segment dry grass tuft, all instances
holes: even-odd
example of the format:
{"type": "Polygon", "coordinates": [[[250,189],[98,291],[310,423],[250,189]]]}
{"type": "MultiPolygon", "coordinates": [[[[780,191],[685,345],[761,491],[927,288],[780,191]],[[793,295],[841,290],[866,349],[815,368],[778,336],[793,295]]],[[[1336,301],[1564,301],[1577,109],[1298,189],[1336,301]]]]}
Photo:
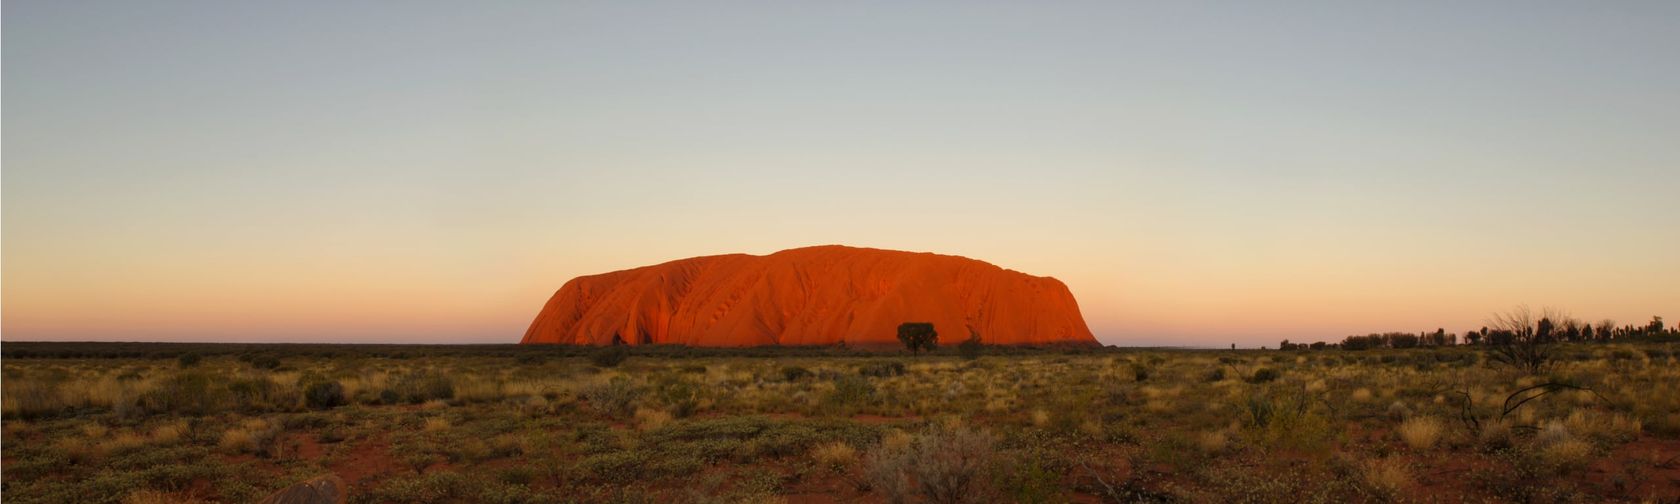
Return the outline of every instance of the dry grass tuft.
{"type": "Polygon", "coordinates": [[[448,419],[440,417],[433,417],[425,420],[422,429],[425,432],[439,432],[449,430],[451,426],[451,424],[448,419]]]}
{"type": "Polygon", "coordinates": [[[858,456],[855,448],[849,444],[840,441],[836,441],[818,446],[812,450],[811,455],[817,464],[837,472],[842,471],[856,461],[858,456]]]}
{"type": "Polygon", "coordinates": [[[1205,454],[1215,454],[1224,451],[1229,445],[1229,434],[1224,430],[1217,430],[1202,434],[1197,441],[1198,446],[1205,454]]]}
{"type": "Polygon", "coordinates": [[[131,492],[122,499],[122,504],[196,504],[205,502],[196,498],[188,497],[183,497],[173,494],[148,489],[131,492]]]}
{"type": "Polygon", "coordinates": [[[1361,473],[1361,481],[1369,492],[1384,500],[1394,500],[1406,494],[1408,490],[1413,484],[1412,476],[1404,464],[1396,459],[1388,458],[1367,461],[1361,473]]]}
{"type": "Polygon", "coordinates": [[[188,427],[185,421],[176,421],[157,426],[152,430],[150,438],[152,443],[162,445],[173,444],[185,437],[188,431],[188,427]]]}
{"type": "Polygon", "coordinates": [[[893,429],[883,436],[881,443],[882,447],[891,450],[901,450],[908,449],[914,440],[913,436],[903,430],[893,429]]]}
{"type": "Polygon", "coordinates": [[[1051,418],[1050,413],[1041,409],[1036,409],[1031,412],[1030,418],[1033,425],[1037,427],[1046,427],[1050,422],[1051,418]]]}
{"type": "Polygon", "coordinates": [[[1443,426],[1437,418],[1426,416],[1412,417],[1405,421],[1398,427],[1397,431],[1402,440],[1410,447],[1415,450],[1425,450],[1433,447],[1439,440],[1443,430],[1443,426]]]}
{"type": "Polygon", "coordinates": [[[638,429],[644,431],[656,430],[666,426],[672,422],[673,416],[669,413],[663,410],[638,407],[634,414],[634,419],[638,429]]]}
{"type": "Polygon", "coordinates": [[[224,451],[235,454],[239,453],[254,452],[257,448],[256,443],[256,439],[252,432],[241,428],[236,428],[225,431],[218,441],[218,447],[224,451]]]}

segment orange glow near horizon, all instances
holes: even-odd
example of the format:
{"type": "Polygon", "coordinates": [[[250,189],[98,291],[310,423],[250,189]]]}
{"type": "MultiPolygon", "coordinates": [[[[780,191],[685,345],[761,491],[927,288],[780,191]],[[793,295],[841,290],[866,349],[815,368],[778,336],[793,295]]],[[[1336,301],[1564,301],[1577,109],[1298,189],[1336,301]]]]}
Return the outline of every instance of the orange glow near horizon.
{"type": "Polygon", "coordinates": [[[697,256],[834,244],[959,255],[1066,282],[1097,339],[1118,345],[1257,346],[1385,331],[1464,331],[1517,304],[1558,307],[1584,319],[1640,324],[1657,314],[1680,318],[1680,97],[1679,4],[1534,6],[1510,23],[1510,6],[1402,3],[1380,9],[1340,3],[1309,8],[1192,2],[974,5],[963,9],[840,2],[787,8],[687,3],[544,2],[474,10],[450,2],[404,5],[401,23],[382,10],[311,2],[8,2],[5,6],[3,181],[0,192],[0,339],[19,340],[132,340],[516,343],[547,299],[570,278],[697,256]]]}

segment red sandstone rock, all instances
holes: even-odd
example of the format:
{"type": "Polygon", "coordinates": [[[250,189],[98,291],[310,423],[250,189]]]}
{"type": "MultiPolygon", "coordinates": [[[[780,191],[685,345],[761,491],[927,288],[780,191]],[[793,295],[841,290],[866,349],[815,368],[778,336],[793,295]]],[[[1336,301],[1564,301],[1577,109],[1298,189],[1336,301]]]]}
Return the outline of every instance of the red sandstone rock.
{"type": "Polygon", "coordinates": [[[903,322],[933,322],[942,345],[956,344],[976,333],[986,344],[1097,344],[1066,285],[1050,277],[1037,277],[957,256],[836,246],[820,246],[787,250],[764,256],[737,254],[689,258],[646,267],[575,278],[560,288],[535,318],[521,343],[607,345],[617,336],[629,344],[680,344],[699,346],[822,345],[841,343],[868,346],[898,345],[895,328],[903,322]]]}

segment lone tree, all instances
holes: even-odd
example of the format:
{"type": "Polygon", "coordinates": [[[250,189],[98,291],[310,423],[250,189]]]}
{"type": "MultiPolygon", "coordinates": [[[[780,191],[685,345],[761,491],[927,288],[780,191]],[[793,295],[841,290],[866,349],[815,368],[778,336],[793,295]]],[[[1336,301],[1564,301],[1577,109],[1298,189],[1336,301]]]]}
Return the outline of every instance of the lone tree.
{"type": "Polygon", "coordinates": [[[971,328],[971,337],[958,345],[959,354],[965,359],[971,360],[978,359],[984,351],[984,345],[979,334],[971,328]]]}
{"type": "Polygon", "coordinates": [[[903,344],[915,354],[922,350],[933,351],[937,346],[937,334],[932,323],[920,322],[909,322],[899,325],[897,337],[903,344]]]}

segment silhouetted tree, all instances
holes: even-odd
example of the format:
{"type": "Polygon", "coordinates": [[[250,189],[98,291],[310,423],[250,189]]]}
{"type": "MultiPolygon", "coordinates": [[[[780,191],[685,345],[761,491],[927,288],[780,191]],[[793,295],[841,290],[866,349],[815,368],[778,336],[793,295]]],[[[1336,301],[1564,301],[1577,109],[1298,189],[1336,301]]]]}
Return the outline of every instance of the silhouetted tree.
{"type": "Polygon", "coordinates": [[[984,346],[978,333],[972,329],[970,329],[972,336],[958,345],[959,354],[966,359],[973,360],[979,358],[983,352],[984,346]]]}
{"type": "Polygon", "coordinates": [[[1543,308],[1535,322],[1536,315],[1526,306],[1520,306],[1508,312],[1494,314],[1488,324],[1496,329],[1489,337],[1494,359],[1532,374],[1537,374],[1546,368],[1551,361],[1550,345],[1553,341],[1554,319],[1567,319],[1566,315],[1552,308],[1543,308]]]}
{"type": "Polygon", "coordinates": [[[920,322],[909,322],[899,325],[897,336],[902,343],[916,355],[923,350],[933,351],[937,346],[937,334],[932,323],[920,322]]]}

